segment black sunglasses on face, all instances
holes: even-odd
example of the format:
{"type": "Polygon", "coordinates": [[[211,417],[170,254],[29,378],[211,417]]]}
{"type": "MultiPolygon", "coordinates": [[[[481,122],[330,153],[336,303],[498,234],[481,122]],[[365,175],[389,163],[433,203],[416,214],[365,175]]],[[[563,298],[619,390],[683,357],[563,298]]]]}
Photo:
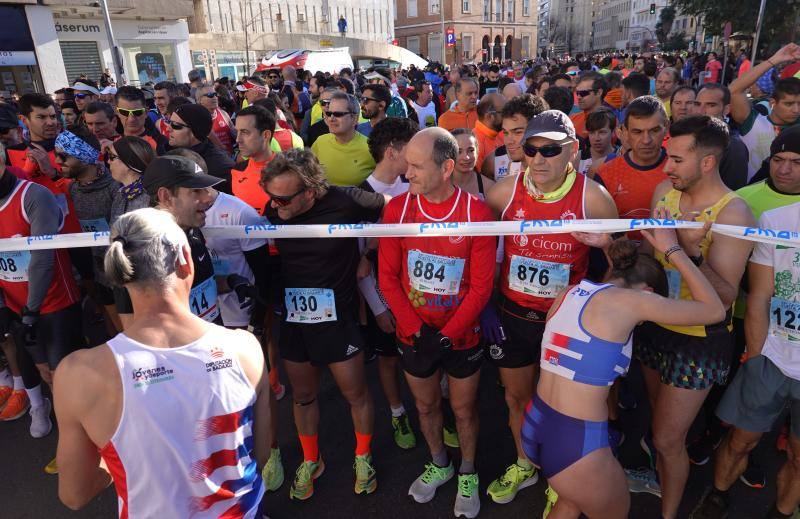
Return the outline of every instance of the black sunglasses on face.
{"type": "Polygon", "coordinates": [[[324,115],[329,118],[340,118],[344,117],[348,115],[355,115],[351,112],[333,111],[326,111],[325,110],[324,115]]]}
{"type": "Polygon", "coordinates": [[[74,94],[74,98],[79,99],[83,99],[92,95],[93,94],[89,94],[79,93],[78,94],[74,94]]]}
{"type": "Polygon", "coordinates": [[[378,102],[379,101],[378,99],[366,96],[362,96],[360,99],[360,101],[362,104],[366,104],[367,102],[372,101],[378,102]]]}
{"type": "Polygon", "coordinates": [[[307,189],[304,187],[295,193],[291,195],[283,196],[275,195],[265,190],[266,194],[270,197],[271,201],[278,207],[285,207],[289,205],[295,197],[303,193],[307,189]]]}
{"type": "Polygon", "coordinates": [[[216,98],[218,94],[215,92],[210,92],[202,95],[205,97],[210,98],[216,98]]]}
{"type": "Polygon", "coordinates": [[[320,100],[320,102],[321,106],[325,107],[329,105],[331,101],[329,100],[320,100]]]}
{"type": "Polygon", "coordinates": [[[585,97],[597,91],[598,90],[591,89],[589,90],[576,90],[576,93],[578,97],[585,97]]]}
{"type": "Polygon", "coordinates": [[[131,116],[136,117],[140,117],[146,114],[146,109],[144,108],[133,109],[131,110],[121,108],[117,108],[118,113],[126,118],[131,116]]]}
{"type": "Polygon", "coordinates": [[[563,151],[563,145],[555,144],[547,145],[539,147],[523,143],[522,146],[524,152],[526,156],[533,158],[539,153],[544,157],[549,158],[557,156],[563,151]]]}
{"type": "Polygon", "coordinates": [[[185,128],[189,128],[189,126],[185,124],[170,121],[169,125],[173,130],[177,130],[177,131],[181,130],[185,128]]]}

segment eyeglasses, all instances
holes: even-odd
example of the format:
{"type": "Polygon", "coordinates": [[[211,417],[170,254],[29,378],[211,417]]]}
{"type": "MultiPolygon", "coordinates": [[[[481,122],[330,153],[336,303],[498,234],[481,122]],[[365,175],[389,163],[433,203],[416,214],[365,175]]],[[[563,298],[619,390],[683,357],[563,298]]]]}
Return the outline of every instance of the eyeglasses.
{"type": "Polygon", "coordinates": [[[360,101],[362,104],[366,104],[367,102],[372,101],[379,102],[379,100],[375,98],[366,96],[362,96],[360,99],[360,101]]]}
{"type": "Polygon", "coordinates": [[[146,114],[147,109],[143,108],[134,109],[130,110],[121,108],[117,108],[118,113],[124,117],[140,117],[146,114]]]}
{"type": "Polygon", "coordinates": [[[106,153],[106,158],[109,163],[114,161],[118,159],[119,157],[109,151],[107,152],[106,153]]]}
{"type": "Polygon", "coordinates": [[[170,120],[169,125],[173,130],[179,131],[185,128],[189,128],[189,126],[188,125],[176,122],[171,121],[170,120]]]}
{"type": "Polygon", "coordinates": [[[589,90],[576,90],[576,93],[578,97],[585,97],[597,91],[598,90],[591,89],[589,90]]]}
{"type": "Polygon", "coordinates": [[[322,107],[327,107],[330,103],[332,101],[328,100],[320,100],[320,103],[322,107]]]}
{"type": "Polygon", "coordinates": [[[291,195],[283,196],[275,195],[265,190],[266,194],[270,197],[271,201],[278,207],[285,207],[289,205],[295,197],[305,192],[306,188],[305,186],[295,193],[291,195]]]}
{"type": "Polygon", "coordinates": [[[550,158],[555,157],[562,153],[564,145],[558,144],[544,145],[546,146],[538,147],[524,143],[521,145],[526,156],[533,158],[540,152],[543,157],[550,158]]]}
{"type": "Polygon", "coordinates": [[[323,112],[326,117],[331,118],[340,118],[344,117],[348,115],[354,115],[354,113],[352,112],[333,111],[326,111],[324,112],[323,112]]]}
{"type": "Polygon", "coordinates": [[[571,76],[575,76],[579,74],[579,71],[569,71],[565,73],[571,76]]]}
{"type": "Polygon", "coordinates": [[[210,92],[202,95],[204,96],[204,97],[212,99],[217,97],[218,94],[215,92],[210,92]]]}
{"type": "Polygon", "coordinates": [[[84,99],[84,98],[92,96],[92,94],[80,93],[76,93],[75,95],[74,93],[74,98],[79,99],[84,99]]]}
{"type": "Polygon", "coordinates": [[[269,74],[268,79],[273,80],[277,79],[280,77],[277,75],[270,75],[269,74]]]}

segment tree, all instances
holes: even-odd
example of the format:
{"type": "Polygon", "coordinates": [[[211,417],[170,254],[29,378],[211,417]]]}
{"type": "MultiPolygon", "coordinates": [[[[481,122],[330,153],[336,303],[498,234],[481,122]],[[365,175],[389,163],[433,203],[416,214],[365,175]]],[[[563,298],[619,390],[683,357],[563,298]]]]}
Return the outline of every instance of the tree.
{"type": "Polygon", "coordinates": [[[676,9],[672,6],[666,6],[661,10],[659,18],[655,28],[655,33],[658,40],[662,47],[664,46],[668,39],[676,16],[676,9]]]}
{"type": "Polygon", "coordinates": [[[556,49],[562,48],[571,55],[577,35],[577,29],[573,21],[557,15],[549,20],[549,41],[554,44],[556,49]]]}
{"type": "Polygon", "coordinates": [[[675,33],[669,36],[666,41],[662,43],[662,50],[667,51],[676,51],[685,50],[688,48],[688,44],[685,33],[682,31],[679,33],[675,33]]]}

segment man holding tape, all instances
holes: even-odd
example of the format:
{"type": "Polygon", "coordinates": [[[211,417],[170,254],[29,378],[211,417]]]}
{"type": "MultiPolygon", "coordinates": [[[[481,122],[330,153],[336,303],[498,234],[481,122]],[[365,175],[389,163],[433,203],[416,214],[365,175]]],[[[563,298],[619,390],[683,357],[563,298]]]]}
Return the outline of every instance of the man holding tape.
{"type": "MultiPolygon", "coordinates": [[[[279,349],[291,384],[294,401],[294,416],[303,452],[303,462],[298,468],[290,490],[291,499],[305,500],[313,496],[315,479],[321,475],[325,467],[318,445],[319,405],[317,401],[321,368],[327,366],[344,397],[349,403],[356,436],[354,489],[356,494],[371,494],[378,487],[371,454],[374,414],[373,402],[366,383],[363,354],[364,342],[359,330],[356,273],[360,258],[357,239],[318,238],[304,239],[275,238],[281,260],[281,275],[284,288],[285,316],[280,328],[279,349]]],[[[377,222],[384,205],[384,195],[349,187],[329,186],[321,166],[310,150],[291,149],[277,155],[263,170],[262,186],[271,199],[264,216],[275,225],[299,225],[328,224],[331,235],[340,224],[346,228],[365,222],[377,222]]]]}
{"type": "MultiPolygon", "coordinates": [[[[502,331],[487,348],[488,355],[498,367],[509,411],[509,422],[518,455],[517,461],[508,467],[505,474],[489,486],[488,493],[496,503],[509,503],[519,490],[536,483],[538,476],[521,445],[520,434],[524,410],[533,393],[547,311],[561,291],[584,278],[588,270],[590,244],[604,236],[599,234],[560,234],[514,235],[503,237],[504,252],[500,269],[500,300],[502,331]]],[[[536,115],[529,121],[522,140],[522,148],[526,156],[527,170],[500,181],[488,194],[488,203],[503,221],[526,220],[566,220],[604,218],[617,218],[616,208],[608,192],[600,185],[576,171],[572,165],[579,144],[572,121],[561,111],[549,110],[536,115]]]]}
{"type": "MultiPolygon", "coordinates": [[[[724,383],[730,370],[732,345],[730,313],[723,322],[709,326],[680,326],[646,323],[638,334],[637,355],[641,362],[653,414],[653,440],[659,482],[653,473],[629,471],[629,486],[632,492],[646,492],[662,496],[662,516],[666,519],[675,519],[689,473],[686,437],[690,427],[713,385],[724,383]]],[[[678,235],[681,246],[713,285],[725,307],[729,310],[735,298],[752,246],[748,241],[709,232],[710,224],[715,223],[753,227],[755,221],[747,204],[725,186],[719,174],[719,166],[729,140],[727,125],[721,120],[706,116],[692,116],[672,124],[667,148],[668,158],[665,168],[668,180],[657,187],[653,197],[653,208],[665,207],[674,218],[706,222],[704,228],[679,230],[678,235]]],[[[656,251],[655,255],[667,272],[670,298],[690,300],[691,296],[686,284],[664,256],[656,251]]]]}
{"type": "MultiPolygon", "coordinates": [[[[483,355],[480,339],[479,315],[491,295],[493,280],[492,264],[496,253],[495,238],[491,236],[473,236],[427,237],[423,235],[403,238],[393,237],[381,238],[379,248],[379,285],[396,319],[396,331],[403,369],[416,402],[422,430],[433,459],[410,487],[409,494],[419,503],[430,502],[438,488],[452,478],[455,471],[443,444],[443,420],[441,406],[440,369],[448,375],[451,405],[455,415],[462,456],[458,477],[459,484],[454,509],[455,516],[476,517],[480,511],[479,484],[475,463],[478,431],[477,392],[483,355]]],[[[482,201],[454,186],[452,178],[459,149],[455,138],[442,128],[428,128],[417,133],[408,144],[406,154],[409,192],[393,199],[387,206],[383,223],[420,223],[419,227],[445,225],[449,222],[480,222],[493,220],[491,212],[482,201]]]]}

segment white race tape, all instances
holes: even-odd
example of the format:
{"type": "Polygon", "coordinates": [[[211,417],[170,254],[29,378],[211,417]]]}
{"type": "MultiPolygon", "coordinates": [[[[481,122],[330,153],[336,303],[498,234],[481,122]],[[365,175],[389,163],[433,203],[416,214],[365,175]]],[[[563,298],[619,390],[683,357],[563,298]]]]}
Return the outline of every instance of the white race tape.
{"type": "MultiPolygon", "coordinates": [[[[553,234],[569,232],[601,232],[606,233],[657,228],[701,228],[703,223],[674,220],[640,219],[609,219],[605,220],[535,220],[488,222],[453,222],[410,224],[349,224],[284,226],[272,225],[228,226],[206,227],[202,229],[204,236],[245,239],[284,238],[333,238],[435,236],[491,236],[525,234],[553,234]]],[[[0,251],[10,251],[105,246],[109,244],[109,232],[80,233],[0,239],[0,251]]],[[[800,248],[800,232],[714,224],[711,229],[717,233],[746,240],[800,248]]]]}

